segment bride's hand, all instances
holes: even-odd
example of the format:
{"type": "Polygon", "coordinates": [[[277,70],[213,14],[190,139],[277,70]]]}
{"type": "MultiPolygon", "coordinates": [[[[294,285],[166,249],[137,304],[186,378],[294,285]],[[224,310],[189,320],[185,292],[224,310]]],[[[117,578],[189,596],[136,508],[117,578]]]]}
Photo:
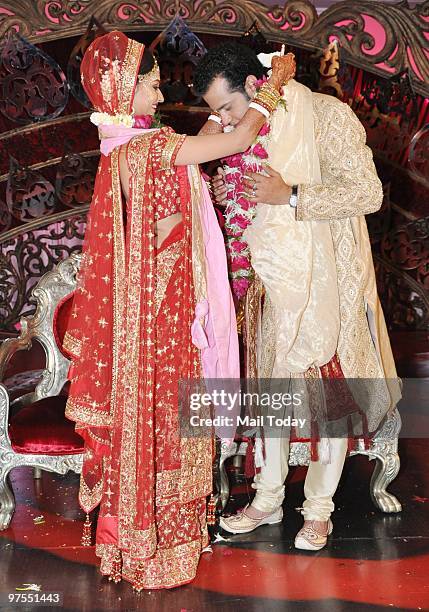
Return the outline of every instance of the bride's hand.
{"type": "Polygon", "coordinates": [[[281,87],[285,85],[295,76],[296,70],[296,63],[294,53],[289,53],[283,56],[274,56],[271,61],[272,69],[272,74],[269,81],[276,89],[280,91],[281,87]]]}

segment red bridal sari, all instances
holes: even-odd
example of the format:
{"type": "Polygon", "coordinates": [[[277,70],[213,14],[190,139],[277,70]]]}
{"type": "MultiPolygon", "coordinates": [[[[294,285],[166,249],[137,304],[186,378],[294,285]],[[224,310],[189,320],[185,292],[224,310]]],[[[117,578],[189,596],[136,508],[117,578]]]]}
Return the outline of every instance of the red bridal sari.
{"type": "MultiPolygon", "coordinates": [[[[200,353],[191,341],[191,327],[196,303],[204,296],[204,267],[199,229],[194,212],[198,196],[199,174],[186,167],[174,167],[174,158],[184,139],[166,127],[132,139],[127,146],[127,157],[131,173],[129,197],[125,207],[119,176],[118,149],[101,158],[85,238],[83,262],[66,344],[73,356],[72,381],[66,416],[73,419],[86,444],[79,499],[86,513],[100,505],[96,536],[96,553],[101,559],[101,572],[117,581],[122,577],[133,583],[137,589],[175,587],[194,579],[201,551],[208,543],[206,523],[206,496],[211,492],[212,441],[207,438],[181,438],[178,411],[178,384],[180,379],[201,378],[200,353]],[[153,229],[156,213],[170,206],[172,197],[182,213],[183,222],[174,228],[157,251],[153,229]]],[[[117,31],[95,40],[86,53],[81,68],[86,91],[96,109],[109,115],[130,114],[143,46],[117,31]]]]}

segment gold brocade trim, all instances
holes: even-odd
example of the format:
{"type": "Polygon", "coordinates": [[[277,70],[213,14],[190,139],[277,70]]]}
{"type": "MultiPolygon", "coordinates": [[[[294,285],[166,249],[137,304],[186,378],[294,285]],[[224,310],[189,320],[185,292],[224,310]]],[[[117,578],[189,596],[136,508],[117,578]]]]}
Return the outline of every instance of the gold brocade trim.
{"type": "Polygon", "coordinates": [[[192,260],[195,298],[197,304],[202,300],[207,297],[207,285],[205,269],[205,255],[202,229],[200,216],[201,214],[201,200],[202,196],[201,189],[201,184],[202,178],[198,166],[188,166],[188,176],[191,192],[192,218],[192,260]]]}
{"type": "Polygon", "coordinates": [[[184,240],[182,239],[172,244],[156,256],[156,264],[157,268],[156,275],[155,304],[155,312],[157,317],[165,292],[166,288],[170,279],[174,265],[178,259],[183,248],[184,240]]]}
{"type": "Polygon", "coordinates": [[[166,144],[161,153],[160,164],[161,170],[166,170],[170,169],[174,164],[175,158],[187,135],[177,134],[174,133],[169,136],[166,144]]]}
{"type": "Polygon", "coordinates": [[[321,378],[321,375],[320,368],[316,366],[310,366],[304,373],[304,378],[308,380],[316,380],[321,378]]]}
{"type": "Polygon", "coordinates": [[[112,423],[111,415],[104,412],[98,411],[93,407],[89,407],[83,404],[71,397],[69,397],[66,404],[65,415],[68,419],[75,421],[77,423],[83,423],[87,426],[106,427],[110,427],[112,423]]]}
{"type": "Polygon", "coordinates": [[[212,489],[212,440],[205,438],[183,438],[181,442],[181,467],[176,470],[166,470],[158,473],[156,481],[156,506],[163,506],[177,502],[184,504],[199,498],[205,497],[211,493],[212,489]]]}
{"type": "Polygon", "coordinates": [[[133,39],[128,39],[127,51],[121,70],[121,90],[118,96],[119,104],[119,114],[128,114],[132,113],[135,88],[139,69],[145,46],[133,39]]]}
{"type": "Polygon", "coordinates": [[[76,338],[72,336],[69,332],[66,332],[63,342],[63,349],[74,357],[81,357],[82,342],[76,338]]]}
{"type": "MultiPolygon", "coordinates": [[[[154,210],[152,205],[148,205],[143,211],[143,201],[148,191],[153,185],[149,156],[152,143],[152,137],[134,138],[128,145],[128,157],[131,174],[131,188],[133,213],[129,219],[129,244],[127,244],[127,293],[126,297],[127,313],[133,313],[123,319],[125,328],[122,355],[126,356],[121,372],[122,380],[121,384],[122,396],[123,417],[121,437],[119,519],[119,540],[121,548],[127,549],[134,558],[137,553],[147,557],[153,554],[156,549],[156,533],[154,524],[147,530],[136,530],[134,526],[138,510],[149,515],[153,511],[149,499],[146,505],[139,499],[140,509],[137,508],[137,464],[136,434],[139,426],[139,419],[142,403],[151,401],[153,396],[150,388],[146,398],[139,393],[141,388],[147,386],[153,376],[153,369],[146,368],[141,386],[139,382],[139,371],[141,343],[141,329],[144,329],[146,337],[145,358],[152,368],[154,361],[153,353],[155,344],[155,322],[146,308],[141,316],[141,309],[143,304],[150,310],[153,304],[155,287],[154,268],[153,233],[154,210]],[[143,260],[143,240],[149,244],[149,254],[148,261],[143,260]],[[142,268],[146,263],[147,273],[144,287],[141,287],[142,268]]],[[[152,405],[145,416],[148,420],[154,417],[152,405]]],[[[144,442],[149,446],[153,443],[153,432],[144,442]]]]}
{"type": "Polygon", "coordinates": [[[104,482],[102,477],[95,486],[91,489],[88,487],[82,474],[80,481],[79,496],[79,501],[82,508],[84,512],[89,513],[96,507],[100,504],[102,496],[103,486],[104,482]]]}
{"type": "Polygon", "coordinates": [[[246,378],[253,379],[258,379],[257,346],[258,329],[259,329],[261,314],[261,301],[263,289],[262,281],[256,274],[254,280],[250,286],[246,295],[245,302],[245,308],[244,329],[243,338],[245,350],[246,360],[245,366],[246,370],[246,378]]]}
{"type": "Polygon", "coordinates": [[[117,393],[118,379],[120,366],[119,362],[120,348],[120,335],[122,331],[124,301],[123,297],[125,270],[125,243],[123,223],[122,196],[119,169],[119,148],[116,148],[111,155],[111,164],[113,212],[113,256],[114,260],[113,265],[113,332],[112,351],[113,355],[112,364],[112,382],[110,414],[115,416],[117,405],[117,393]]]}
{"type": "Polygon", "coordinates": [[[131,558],[136,559],[146,559],[153,556],[157,549],[157,543],[156,524],[151,524],[146,530],[136,530],[134,526],[134,518],[129,516],[120,516],[119,521],[119,540],[122,547],[126,548],[131,558]]]}
{"type": "Polygon", "coordinates": [[[96,543],[95,551],[96,555],[100,558],[100,573],[104,576],[110,576],[112,572],[113,568],[113,564],[117,553],[119,549],[116,544],[100,544],[96,543]]]}
{"type": "Polygon", "coordinates": [[[107,440],[96,435],[92,429],[88,428],[86,431],[86,434],[91,438],[97,442],[103,445],[106,445],[111,446],[111,442],[107,440]]]}
{"type": "Polygon", "coordinates": [[[276,355],[276,333],[277,325],[275,313],[273,305],[267,292],[265,294],[262,317],[261,332],[261,339],[259,343],[258,351],[261,355],[258,355],[258,361],[259,377],[267,379],[272,377],[276,355]]]}
{"type": "MultiPolygon", "coordinates": [[[[144,589],[172,588],[190,582],[195,578],[202,549],[208,544],[208,539],[206,529],[204,529],[201,537],[197,540],[166,549],[159,549],[153,558],[145,560],[143,567],[142,585],[144,589]]],[[[110,575],[113,567],[113,563],[117,549],[113,544],[101,544],[96,546],[96,553],[101,559],[101,574],[110,575]]],[[[138,562],[132,558],[127,552],[121,551],[123,561],[122,578],[133,584],[135,571],[138,562]]]]}
{"type": "Polygon", "coordinates": [[[321,371],[318,366],[312,366],[304,373],[303,377],[305,381],[306,389],[308,396],[308,404],[312,422],[321,423],[326,423],[327,419],[326,410],[326,402],[324,386],[321,371]]]}

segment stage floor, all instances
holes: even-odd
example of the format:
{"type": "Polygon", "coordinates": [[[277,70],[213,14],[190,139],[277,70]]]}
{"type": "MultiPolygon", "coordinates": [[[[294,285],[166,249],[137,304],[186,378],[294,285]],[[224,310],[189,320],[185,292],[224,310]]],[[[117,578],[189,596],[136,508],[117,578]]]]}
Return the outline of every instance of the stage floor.
{"type": "MultiPolygon", "coordinates": [[[[363,457],[354,457],[348,460],[335,500],[337,508],[333,516],[334,532],[326,549],[313,553],[294,550],[293,539],[301,524],[301,517],[295,510],[303,501],[302,483],[305,468],[292,468],[288,479],[284,524],[262,527],[249,535],[232,537],[227,541],[213,546],[213,551],[202,556],[196,580],[190,585],[170,590],[145,592],[136,596],[128,583],[113,584],[99,575],[94,549],[80,547],[83,516],[77,505],[78,475],[60,476],[44,472],[41,481],[35,481],[30,469],[20,468],[12,473],[12,483],[17,501],[17,509],[9,529],[0,533],[0,591],[2,597],[27,583],[40,585],[42,591],[63,592],[63,608],[40,608],[51,609],[96,611],[113,610],[143,610],[151,612],[209,612],[213,611],[256,612],[300,611],[307,612],[372,612],[384,610],[429,610],[429,445],[427,440],[402,440],[400,444],[402,465],[400,474],[390,488],[403,504],[402,514],[384,515],[375,509],[369,496],[369,480],[373,464],[363,457]]],[[[233,504],[243,506],[248,500],[248,484],[235,487],[233,504]]],[[[35,610],[38,608],[3,604],[0,610],[35,610]]]]}

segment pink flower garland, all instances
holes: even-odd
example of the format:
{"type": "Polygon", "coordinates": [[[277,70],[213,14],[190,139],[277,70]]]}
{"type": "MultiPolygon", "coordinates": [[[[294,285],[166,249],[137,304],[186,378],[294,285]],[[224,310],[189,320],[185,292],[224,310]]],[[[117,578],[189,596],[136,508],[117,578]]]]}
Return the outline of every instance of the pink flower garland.
{"type": "Polygon", "coordinates": [[[147,129],[151,128],[154,121],[154,117],[150,115],[135,115],[134,118],[134,122],[133,127],[141,129],[147,129]]]}
{"type": "Polygon", "coordinates": [[[135,115],[134,120],[133,127],[136,128],[145,129],[154,128],[158,128],[162,127],[160,112],[156,112],[155,115],[135,115]]]}
{"type": "MultiPolygon", "coordinates": [[[[251,201],[246,197],[243,183],[243,179],[248,172],[260,172],[262,168],[261,161],[268,158],[267,148],[270,126],[267,122],[261,129],[255,142],[245,153],[233,155],[223,160],[226,177],[226,184],[228,188],[225,213],[226,248],[229,265],[232,291],[236,298],[240,299],[244,297],[253,278],[254,272],[251,266],[251,259],[249,247],[243,236],[244,231],[252,221],[256,212],[256,203],[251,201]]],[[[259,80],[258,85],[263,83],[259,80]]]]}

